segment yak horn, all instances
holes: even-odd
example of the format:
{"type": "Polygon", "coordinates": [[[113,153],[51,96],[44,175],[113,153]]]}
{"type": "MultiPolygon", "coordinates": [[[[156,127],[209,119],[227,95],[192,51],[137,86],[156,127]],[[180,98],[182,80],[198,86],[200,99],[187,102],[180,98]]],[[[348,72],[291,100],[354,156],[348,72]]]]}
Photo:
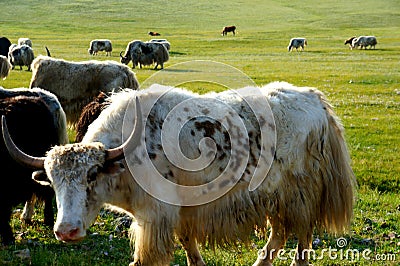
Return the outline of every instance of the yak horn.
{"type": "Polygon", "coordinates": [[[110,162],[120,160],[125,158],[124,149],[125,153],[129,154],[135,150],[140,144],[143,127],[142,114],[141,110],[140,103],[137,97],[136,98],[136,104],[135,125],[132,132],[126,141],[120,146],[116,148],[106,150],[106,161],[110,162]]]}
{"type": "Polygon", "coordinates": [[[45,46],[46,52],[48,57],[52,57],[51,56],[50,52],[47,46],[45,46]]]}
{"type": "Polygon", "coordinates": [[[120,52],[120,57],[124,57],[122,55],[123,51],[120,52]]]}
{"type": "Polygon", "coordinates": [[[39,170],[44,169],[44,163],[45,157],[34,157],[27,154],[22,151],[16,146],[11,137],[9,133],[7,125],[5,116],[3,115],[1,119],[2,130],[4,142],[7,149],[11,157],[18,162],[23,165],[27,167],[39,170]]]}

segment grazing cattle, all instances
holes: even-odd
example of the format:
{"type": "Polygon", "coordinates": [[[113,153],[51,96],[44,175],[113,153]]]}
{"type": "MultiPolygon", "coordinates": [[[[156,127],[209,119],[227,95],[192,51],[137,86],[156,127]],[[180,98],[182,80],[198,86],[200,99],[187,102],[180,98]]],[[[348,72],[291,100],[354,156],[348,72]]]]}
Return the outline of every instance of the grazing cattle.
{"type": "Polygon", "coordinates": [[[32,48],[32,41],[28,38],[19,38],[18,40],[18,44],[19,46],[26,45],[27,45],[32,48]]]}
{"type": "Polygon", "coordinates": [[[345,40],[344,45],[348,44],[350,49],[352,49],[352,42],[354,38],[355,40],[356,36],[352,36],[354,37],[351,37],[345,40]]]}
{"type": "Polygon", "coordinates": [[[15,45],[9,46],[13,48],[11,50],[9,53],[9,60],[12,65],[12,69],[16,68],[14,67],[16,66],[20,66],[20,70],[22,70],[22,66],[27,66],[29,72],[31,69],[31,65],[34,59],[34,53],[31,47],[25,44],[20,46],[19,45],[13,46],[15,45]]]}
{"type": "Polygon", "coordinates": [[[100,51],[104,51],[106,52],[106,56],[110,55],[111,57],[112,48],[112,44],[110,40],[92,40],[90,43],[90,48],[89,46],[88,53],[91,55],[98,55],[96,54],[100,51]]]}
{"type": "MultiPolygon", "coordinates": [[[[17,89],[7,90],[0,87],[0,116],[5,116],[7,120],[9,130],[13,136],[16,144],[25,152],[35,154],[35,156],[44,156],[46,151],[55,145],[66,144],[68,140],[65,115],[56,97],[50,93],[39,89],[17,89]]],[[[14,240],[13,234],[9,222],[11,216],[12,208],[21,203],[26,202],[25,208],[22,217],[26,223],[30,223],[33,213],[33,209],[36,197],[45,201],[44,214],[44,223],[50,226],[54,226],[54,214],[52,205],[52,201],[54,197],[54,191],[48,186],[44,186],[33,180],[32,177],[34,170],[22,166],[11,157],[6,148],[2,137],[0,143],[0,166],[2,170],[0,192],[0,233],[1,239],[4,244],[11,244],[14,240]]],[[[34,176],[41,179],[44,176],[42,172],[35,172],[34,176]]]]}
{"type": "Polygon", "coordinates": [[[160,36],[161,34],[157,32],[150,31],[149,33],[148,31],[148,35],[151,36],[160,36]]]}
{"type": "Polygon", "coordinates": [[[373,46],[374,50],[377,43],[377,40],[375,36],[360,36],[352,40],[352,48],[356,48],[360,46],[362,50],[363,48],[367,49],[367,45],[368,47],[369,45],[371,50],[373,46]]]}
{"type": "Polygon", "coordinates": [[[7,57],[2,55],[0,55],[0,78],[4,80],[8,75],[11,70],[12,66],[7,57]]]}
{"type": "Polygon", "coordinates": [[[127,65],[132,60],[132,69],[139,65],[141,69],[143,65],[151,65],[155,63],[154,69],[157,69],[159,65],[163,70],[164,63],[169,60],[169,53],[165,46],[157,42],[143,42],[139,40],[129,42],[123,56],[123,51],[121,51],[120,56],[120,62],[127,65]]]}
{"type": "Polygon", "coordinates": [[[11,45],[11,43],[9,39],[5,37],[0,37],[0,55],[6,56],[7,58],[8,54],[9,48],[11,45]]]}
{"type": "Polygon", "coordinates": [[[81,142],[89,126],[100,114],[103,109],[107,106],[108,106],[108,102],[106,101],[107,97],[107,94],[103,92],[100,92],[99,95],[94,98],[93,101],[86,105],[82,110],[82,112],[79,118],[75,129],[76,133],[75,142],[81,142]]]}
{"type": "Polygon", "coordinates": [[[228,32],[232,32],[234,36],[235,34],[236,26],[225,26],[222,31],[221,34],[223,36],[227,35],[228,32]]]}
{"type": "MultiPolygon", "coordinates": [[[[82,239],[103,205],[108,204],[121,208],[136,218],[137,223],[132,227],[134,246],[134,265],[164,265],[169,263],[174,249],[175,233],[186,251],[188,265],[205,265],[198,249],[198,243],[214,246],[236,245],[239,240],[246,242],[256,226],[265,231],[268,221],[273,228],[268,243],[260,252],[255,265],[270,265],[277,253],[284,245],[288,237],[294,234],[298,240],[297,254],[293,255],[296,265],[306,265],[308,258],[303,256],[305,250],[311,248],[313,228],[339,233],[349,225],[352,215],[354,178],[341,124],[323,94],[315,88],[299,88],[287,83],[276,82],[261,88],[261,94],[251,98],[253,109],[233,91],[200,95],[183,90],[157,85],[138,91],[124,91],[111,96],[109,105],[89,128],[81,143],[54,147],[45,158],[36,158],[16,152],[15,156],[24,161],[31,161],[32,166],[45,170],[56,193],[58,212],[54,230],[56,238],[67,243],[82,239]],[[186,170],[186,163],[191,162],[193,169],[199,167],[198,157],[211,159],[209,165],[196,171],[186,170]],[[172,149],[184,154],[173,164],[163,151],[172,149]],[[259,178],[264,181],[253,190],[249,189],[250,180],[259,178]],[[172,140],[164,127],[174,130],[178,127],[177,140],[172,140]],[[210,111],[221,115],[221,122],[206,116],[210,111]],[[202,190],[195,193],[186,192],[191,186],[202,186],[202,190]],[[270,105],[273,114],[265,113],[263,107],[270,105]],[[127,105],[136,99],[135,111],[127,105]],[[206,152],[208,146],[214,146],[214,152],[206,152]],[[163,199],[153,196],[147,193],[162,195],[163,199]],[[132,132],[124,143],[122,133],[126,136],[132,132]],[[203,148],[200,152],[199,142],[204,141],[203,148]],[[231,179],[239,171],[238,180],[231,179]],[[206,199],[205,203],[198,203],[197,199],[206,199]],[[193,204],[180,203],[194,200],[193,204]],[[178,105],[184,105],[181,109],[175,110],[178,105]],[[217,194],[224,189],[226,194],[217,194]]],[[[6,136],[7,144],[11,136],[6,136]]]]}
{"type": "Polygon", "coordinates": [[[294,47],[296,50],[297,51],[300,46],[303,51],[304,49],[304,48],[307,44],[307,40],[304,38],[292,38],[289,43],[288,48],[288,50],[289,52],[293,50],[294,47]]]}
{"type": "Polygon", "coordinates": [[[56,59],[45,56],[39,56],[32,62],[32,78],[30,84],[30,88],[37,87],[47,90],[57,95],[66,113],[68,122],[74,126],[77,122],[83,107],[94,97],[101,91],[108,92],[120,88],[125,88],[138,89],[139,85],[134,73],[127,67],[119,63],[112,61],[96,61],[96,60],[77,62],[73,62],[60,59],[56,59]]]}
{"type": "Polygon", "coordinates": [[[152,39],[148,42],[153,43],[158,43],[163,44],[168,51],[170,51],[170,43],[165,39],[152,39]]]}

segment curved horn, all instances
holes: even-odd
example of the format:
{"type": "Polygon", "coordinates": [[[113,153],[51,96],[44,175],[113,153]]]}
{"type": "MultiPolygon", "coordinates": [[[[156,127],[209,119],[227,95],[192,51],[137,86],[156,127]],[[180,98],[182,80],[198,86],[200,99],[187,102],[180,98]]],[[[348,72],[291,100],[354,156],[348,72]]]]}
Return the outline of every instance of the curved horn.
{"type": "Polygon", "coordinates": [[[121,51],[120,53],[120,57],[125,57],[121,55],[123,54],[122,53],[125,51],[121,51]]]}
{"type": "Polygon", "coordinates": [[[124,150],[128,154],[134,151],[140,144],[141,136],[143,128],[142,114],[141,110],[140,103],[137,97],[136,98],[136,103],[135,101],[136,108],[135,121],[135,125],[132,132],[126,141],[120,146],[116,148],[106,150],[106,161],[116,161],[125,158],[124,150]]]}
{"type": "Polygon", "coordinates": [[[9,134],[8,128],[6,123],[6,119],[4,115],[3,115],[1,119],[3,137],[5,145],[10,154],[11,157],[15,160],[21,164],[30,168],[37,169],[37,170],[42,169],[44,169],[44,161],[45,157],[34,157],[27,154],[22,151],[16,146],[11,137],[9,134]]]}

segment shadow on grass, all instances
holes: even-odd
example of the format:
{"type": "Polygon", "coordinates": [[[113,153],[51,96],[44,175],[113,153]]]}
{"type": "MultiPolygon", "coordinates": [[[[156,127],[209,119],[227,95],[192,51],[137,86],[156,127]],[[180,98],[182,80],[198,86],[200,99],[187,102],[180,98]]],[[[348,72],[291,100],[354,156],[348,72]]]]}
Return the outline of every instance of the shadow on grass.
{"type": "Polygon", "coordinates": [[[187,53],[172,51],[170,51],[169,54],[172,55],[187,55],[187,53]]]}

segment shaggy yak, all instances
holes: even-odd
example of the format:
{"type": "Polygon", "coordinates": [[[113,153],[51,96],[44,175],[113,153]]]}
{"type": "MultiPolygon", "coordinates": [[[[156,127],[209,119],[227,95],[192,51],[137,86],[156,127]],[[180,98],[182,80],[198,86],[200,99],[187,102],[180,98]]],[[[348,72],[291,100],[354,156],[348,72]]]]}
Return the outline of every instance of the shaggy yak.
{"type": "Polygon", "coordinates": [[[126,65],[132,60],[132,69],[139,65],[141,69],[143,65],[150,65],[155,64],[154,70],[159,66],[163,69],[164,63],[169,60],[169,54],[168,50],[164,44],[157,42],[143,42],[139,40],[135,40],[128,43],[124,55],[122,50],[120,56],[120,62],[126,65]]]}
{"type": "Polygon", "coordinates": [[[221,34],[222,36],[226,36],[228,32],[232,32],[234,36],[235,34],[236,26],[226,26],[224,27],[223,28],[221,34]]]}
{"type": "MultiPolygon", "coordinates": [[[[54,95],[46,91],[38,89],[4,89],[0,86],[0,116],[6,116],[9,126],[9,130],[13,135],[16,143],[25,152],[33,154],[36,156],[44,156],[46,152],[53,146],[68,143],[65,113],[62,109],[60,104],[54,95]]],[[[44,203],[44,223],[50,226],[54,226],[54,217],[53,204],[54,192],[52,188],[34,181],[32,175],[38,178],[42,178],[43,176],[31,169],[20,165],[11,157],[7,150],[2,137],[0,140],[0,166],[1,170],[0,203],[0,234],[2,244],[9,244],[14,242],[14,238],[10,224],[9,224],[13,208],[22,203],[26,203],[21,216],[22,220],[26,223],[31,223],[36,199],[41,199],[44,203]]]]}
{"type": "Polygon", "coordinates": [[[267,229],[268,221],[272,228],[268,242],[258,254],[258,258],[254,265],[270,265],[290,235],[298,238],[297,254],[294,258],[293,265],[308,265],[307,249],[311,248],[313,228],[336,233],[343,232],[349,225],[353,211],[354,178],[343,134],[343,128],[323,94],[315,88],[299,88],[289,84],[276,82],[258,89],[261,93],[250,98],[253,108],[233,91],[200,95],[185,90],[157,85],[138,91],[124,91],[112,96],[110,106],[105,109],[90,127],[82,142],[52,148],[45,157],[38,158],[20,154],[6,133],[6,139],[10,150],[23,161],[45,171],[56,194],[58,210],[57,220],[54,229],[56,238],[65,242],[73,242],[85,237],[87,229],[94,221],[102,206],[109,204],[124,210],[138,221],[133,225],[134,261],[131,265],[169,265],[175,246],[175,235],[180,240],[186,252],[188,265],[205,265],[198,248],[198,244],[214,246],[236,245],[238,241],[246,242],[254,229],[267,229]],[[180,151],[183,157],[167,157],[165,151],[180,151]],[[211,112],[221,115],[221,121],[206,116],[211,112]],[[185,161],[190,162],[196,171],[187,171],[185,161]],[[174,130],[178,132],[176,139],[171,139],[168,133],[174,130]],[[253,179],[261,180],[259,185],[250,189],[253,179]],[[208,159],[205,167],[197,159],[208,159]],[[267,105],[271,107],[269,114],[262,108],[267,105]],[[174,111],[178,104],[184,104],[184,108],[174,111]],[[136,100],[135,111],[129,104],[136,100]],[[231,179],[241,170],[237,180],[231,179]],[[200,187],[201,191],[189,192],[200,187]],[[129,137],[125,142],[121,136],[129,137]]]}
{"type": "Polygon", "coordinates": [[[37,87],[47,90],[55,94],[61,103],[67,116],[67,119],[70,124],[75,125],[81,113],[83,107],[90,102],[92,98],[98,95],[100,91],[109,92],[115,89],[124,88],[139,89],[139,84],[134,73],[128,67],[114,61],[100,61],[94,60],[77,62],[73,62],[60,59],[56,59],[45,56],[39,56],[32,62],[32,78],[30,84],[30,88],[37,87]]]}

